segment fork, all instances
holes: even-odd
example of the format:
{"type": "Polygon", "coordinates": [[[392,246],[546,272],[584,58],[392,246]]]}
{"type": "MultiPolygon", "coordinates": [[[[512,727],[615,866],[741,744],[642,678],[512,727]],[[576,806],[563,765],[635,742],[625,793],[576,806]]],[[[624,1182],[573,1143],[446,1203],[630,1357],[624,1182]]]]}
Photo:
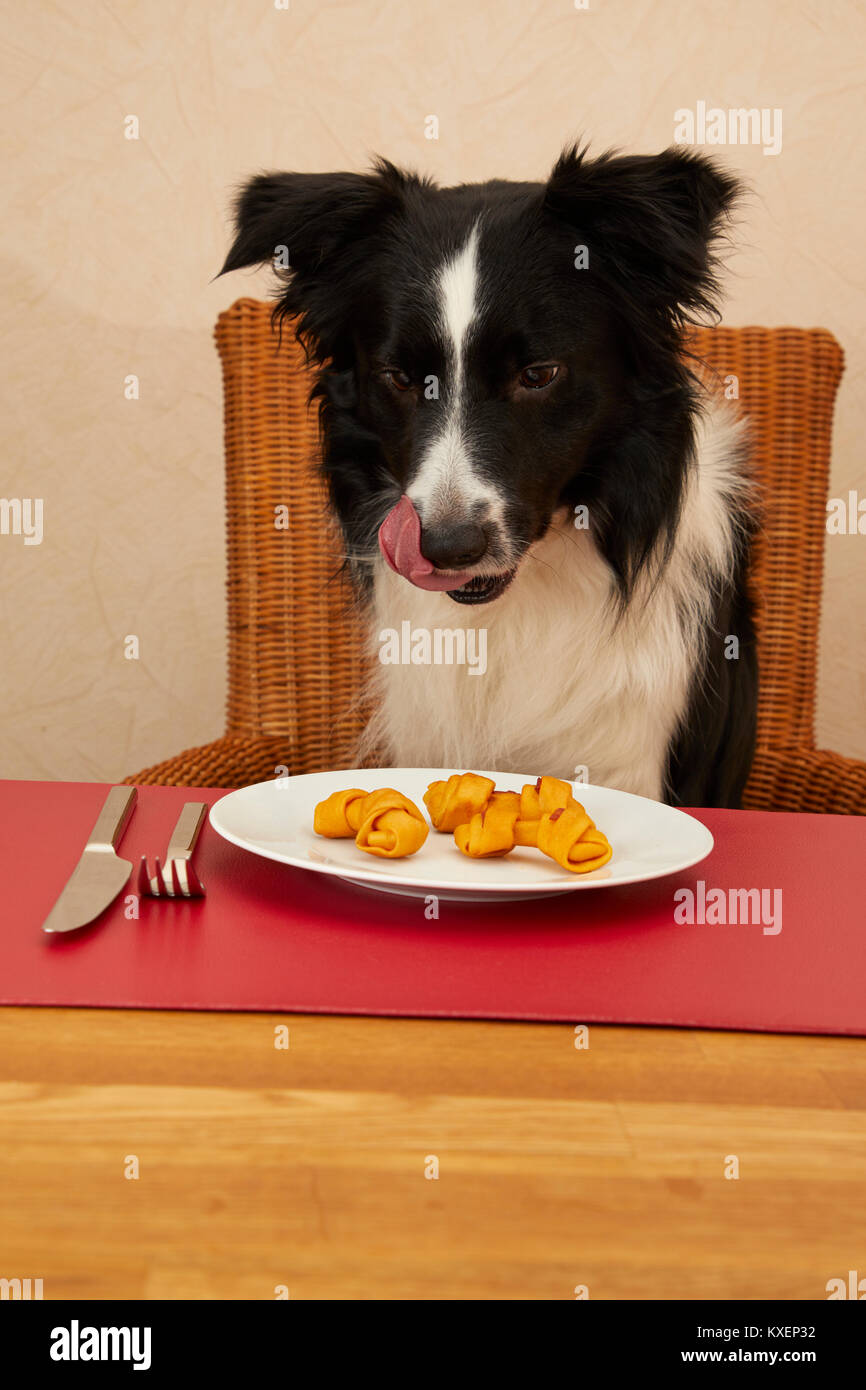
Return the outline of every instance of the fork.
{"type": "Polygon", "coordinates": [[[158,897],[204,897],[205,890],[193,866],[191,857],[208,809],[207,803],[185,803],[172,833],[166,855],[165,868],[161,867],[159,858],[155,858],[153,874],[149,868],[146,857],[142,855],[138,878],[139,895],[158,897]]]}

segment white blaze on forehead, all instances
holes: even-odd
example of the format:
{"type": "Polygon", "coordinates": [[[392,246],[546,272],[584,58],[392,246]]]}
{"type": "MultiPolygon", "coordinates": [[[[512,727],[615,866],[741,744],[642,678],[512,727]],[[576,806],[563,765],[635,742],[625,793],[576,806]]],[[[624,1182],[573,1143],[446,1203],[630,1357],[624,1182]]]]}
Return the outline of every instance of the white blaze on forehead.
{"type": "Polygon", "coordinates": [[[438,288],[440,303],[440,323],[445,334],[451,360],[449,364],[453,377],[453,390],[458,396],[462,388],[464,344],[470,327],[476,315],[478,290],[478,223],[476,221],[463,248],[441,268],[438,279],[438,288]]]}
{"type": "Polygon", "coordinates": [[[502,496],[475,474],[466,437],[463,403],[465,379],[465,351],[470,332],[479,315],[479,269],[478,262],[479,224],[476,220],[464,245],[443,264],[436,278],[437,317],[446,352],[446,381],[440,384],[441,394],[447,402],[447,411],[442,430],[429,446],[418,472],[408,490],[408,494],[426,524],[450,516],[465,517],[471,512],[473,503],[486,502],[489,514],[498,519],[502,509],[502,496]]]}

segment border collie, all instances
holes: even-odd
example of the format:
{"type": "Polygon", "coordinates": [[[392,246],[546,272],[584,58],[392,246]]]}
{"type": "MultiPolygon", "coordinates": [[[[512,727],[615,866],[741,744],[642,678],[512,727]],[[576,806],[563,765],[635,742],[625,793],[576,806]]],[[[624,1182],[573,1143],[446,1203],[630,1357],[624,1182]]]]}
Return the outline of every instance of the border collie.
{"type": "Polygon", "coordinates": [[[379,664],[373,680],[376,711],[358,756],[375,749],[392,765],[497,768],[579,778],[682,805],[738,805],[754,749],[757,688],[754,634],[745,577],[753,525],[745,424],[711,394],[705,373],[683,354],[683,327],[716,312],[716,246],[739,191],[739,183],[706,158],[675,148],[653,157],[589,156],[575,147],[564,152],[546,183],[492,182],[443,188],[380,159],[369,174],[263,173],[244,185],[236,203],[236,238],[221,273],[285,257],[274,316],[297,318],[296,329],[318,369],[325,474],[352,576],[364,604],[372,652],[384,631],[486,631],[487,670],[476,679],[460,664],[379,664]]]}

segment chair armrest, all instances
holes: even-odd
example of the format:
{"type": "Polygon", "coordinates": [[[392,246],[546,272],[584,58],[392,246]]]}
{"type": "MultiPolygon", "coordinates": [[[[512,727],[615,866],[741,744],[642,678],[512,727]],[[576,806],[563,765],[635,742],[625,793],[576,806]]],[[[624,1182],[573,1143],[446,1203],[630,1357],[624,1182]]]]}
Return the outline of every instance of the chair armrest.
{"type": "Polygon", "coordinates": [[[176,785],[233,788],[275,778],[277,767],[288,765],[289,740],[280,737],[226,735],[210,743],[184,751],[162,762],[123,779],[124,784],[145,785],[176,785]]]}
{"type": "Polygon", "coordinates": [[[791,748],[758,748],[743,800],[745,808],[847,814],[866,814],[866,763],[831,751],[795,747],[791,748]]]}

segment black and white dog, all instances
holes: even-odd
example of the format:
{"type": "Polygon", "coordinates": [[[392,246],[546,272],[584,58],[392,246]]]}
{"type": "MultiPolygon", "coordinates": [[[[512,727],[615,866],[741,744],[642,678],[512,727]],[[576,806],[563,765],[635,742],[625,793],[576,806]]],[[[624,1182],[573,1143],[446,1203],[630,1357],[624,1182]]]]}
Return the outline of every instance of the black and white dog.
{"type": "Polygon", "coordinates": [[[275,313],[299,317],[299,332],[319,366],[326,479],[375,645],[383,631],[486,631],[484,675],[459,664],[380,664],[375,681],[379,707],[366,739],[395,765],[502,769],[574,777],[685,805],[738,805],[753,754],[756,707],[755,635],[743,579],[752,529],[744,424],[710,394],[683,357],[682,326],[713,311],[717,288],[713,248],[738,193],[737,181],[702,157],[676,148],[655,157],[589,157],[570,148],[545,183],[493,182],[442,188],[380,160],[370,174],[263,174],[249,181],[237,199],[235,240],[222,272],[289,256],[275,313]]]}

